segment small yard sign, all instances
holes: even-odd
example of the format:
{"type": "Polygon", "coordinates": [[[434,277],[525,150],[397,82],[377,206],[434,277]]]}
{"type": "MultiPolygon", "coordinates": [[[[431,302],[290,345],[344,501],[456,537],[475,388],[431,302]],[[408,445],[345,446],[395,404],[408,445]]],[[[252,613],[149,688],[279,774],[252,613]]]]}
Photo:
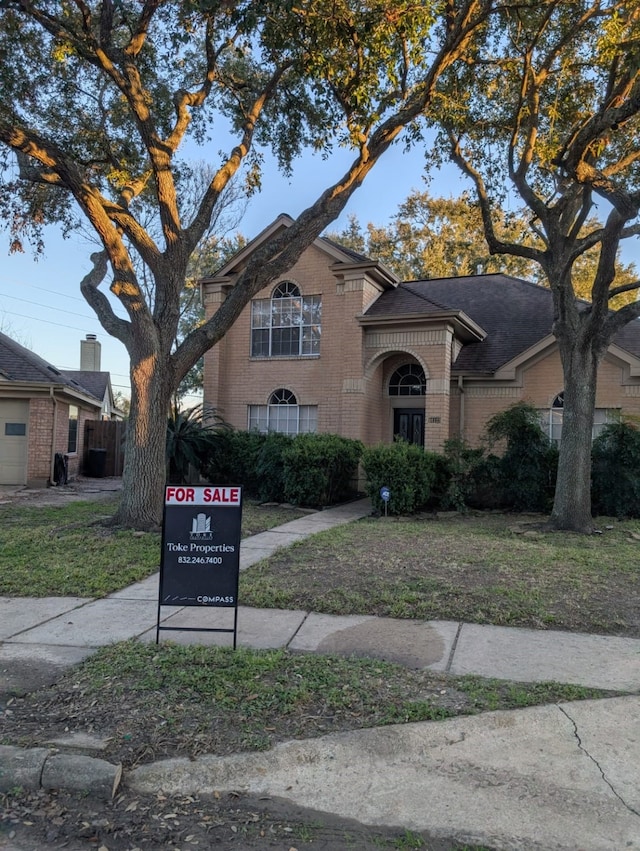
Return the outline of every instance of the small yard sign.
{"type": "Polygon", "coordinates": [[[385,516],[387,516],[388,510],[388,504],[390,497],[390,491],[387,486],[383,486],[380,490],[380,496],[385,506],[385,516]]]}
{"type": "Polygon", "coordinates": [[[240,487],[206,485],[208,486],[166,486],[165,494],[156,643],[161,629],[222,632],[234,632],[233,646],[236,647],[242,495],[240,487]],[[197,627],[174,627],[160,626],[161,606],[186,607],[234,607],[234,629],[205,629],[197,627]]]}

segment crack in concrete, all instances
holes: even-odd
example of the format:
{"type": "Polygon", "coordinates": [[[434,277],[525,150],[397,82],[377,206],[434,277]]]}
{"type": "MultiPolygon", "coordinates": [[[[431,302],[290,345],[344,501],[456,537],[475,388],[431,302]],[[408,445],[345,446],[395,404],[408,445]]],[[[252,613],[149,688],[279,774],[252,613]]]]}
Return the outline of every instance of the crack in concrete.
{"type": "Polygon", "coordinates": [[[599,763],[589,752],[584,746],[580,737],[577,725],[574,720],[563,707],[557,704],[558,708],[565,716],[573,726],[574,735],[578,744],[579,749],[592,761],[599,771],[602,778],[605,783],[616,797],[628,811],[640,818],[640,812],[630,805],[625,800],[617,791],[607,777],[603,769],[599,763]]]}
{"type": "Polygon", "coordinates": [[[460,622],[457,628],[456,634],[453,641],[445,669],[445,674],[450,674],[453,662],[454,656],[456,652],[458,643],[464,623],[460,622]]]}
{"type": "Polygon", "coordinates": [[[309,612],[306,612],[302,620],[293,634],[290,638],[286,645],[287,650],[302,628],[309,616],[309,612]]]}

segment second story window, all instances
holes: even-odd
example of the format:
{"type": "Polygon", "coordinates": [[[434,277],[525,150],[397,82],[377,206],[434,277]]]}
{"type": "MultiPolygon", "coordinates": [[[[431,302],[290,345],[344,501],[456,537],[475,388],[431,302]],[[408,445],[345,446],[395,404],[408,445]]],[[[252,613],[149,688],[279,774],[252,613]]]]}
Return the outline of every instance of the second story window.
{"type": "Polygon", "coordinates": [[[303,296],[297,285],[292,282],[286,281],[279,284],[274,290],[270,299],[257,299],[252,302],[251,323],[251,356],[259,358],[309,356],[319,355],[321,328],[321,296],[303,296]]]}

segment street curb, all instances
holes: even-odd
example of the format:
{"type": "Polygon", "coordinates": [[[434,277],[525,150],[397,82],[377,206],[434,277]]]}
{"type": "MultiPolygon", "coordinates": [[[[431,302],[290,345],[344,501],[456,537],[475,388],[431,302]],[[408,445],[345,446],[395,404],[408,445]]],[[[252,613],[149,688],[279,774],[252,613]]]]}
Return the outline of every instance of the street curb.
{"type": "Polygon", "coordinates": [[[114,765],[102,759],[74,754],[67,754],[44,748],[24,748],[0,745],[0,792],[7,792],[19,788],[33,790],[39,789],[50,790],[57,789],[87,792],[107,798],[114,798],[122,777],[122,764],[114,765]]]}

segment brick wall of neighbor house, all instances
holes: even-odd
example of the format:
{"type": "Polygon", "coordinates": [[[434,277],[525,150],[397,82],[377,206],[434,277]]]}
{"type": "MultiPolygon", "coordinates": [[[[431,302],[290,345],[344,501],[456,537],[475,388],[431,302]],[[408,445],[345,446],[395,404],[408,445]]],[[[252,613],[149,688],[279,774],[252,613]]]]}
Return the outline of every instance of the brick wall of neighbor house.
{"type": "Polygon", "coordinates": [[[27,473],[27,486],[32,487],[45,487],[49,480],[53,426],[53,403],[49,396],[40,398],[31,398],[29,406],[29,439],[27,473]]]}
{"type": "MultiPolygon", "coordinates": [[[[27,470],[27,483],[29,487],[44,487],[50,482],[52,453],[68,454],[68,423],[69,405],[61,400],[54,403],[49,396],[31,398],[29,408],[29,440],[27,470]],[[52,441],[55,421],[55,440],[52,441]]],[[[98,412],[78,406],[78,451],[68,457],[68,472],[70,477],[77,476],[80,471],[80,461],[83,452],[84,422],[97,416],[98,412]]]]}
{"type": "Polygon", "coordinates": [[[69,404],[58,402],[56,429],[55,451],[67,456],[68,472],[69,479],[74,478],[82,472],[82,460],[84,453],[85,422],[99,417],[99,410],[81,408],[78,404],[78,424],[76,453],[68,453],[69,421],[69,404]]]}

